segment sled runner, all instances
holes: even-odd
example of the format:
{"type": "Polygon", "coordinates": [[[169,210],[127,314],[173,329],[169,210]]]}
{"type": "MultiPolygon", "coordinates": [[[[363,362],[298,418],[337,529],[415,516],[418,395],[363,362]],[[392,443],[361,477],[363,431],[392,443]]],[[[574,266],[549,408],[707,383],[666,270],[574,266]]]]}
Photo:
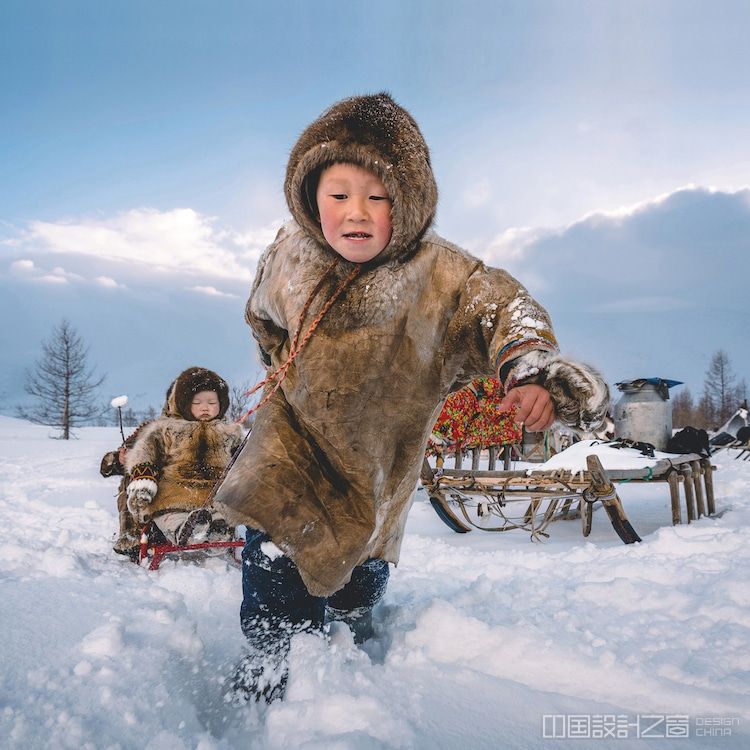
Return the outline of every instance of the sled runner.
{"type": "Polygon", "coordinates": [[[172,557],[197,559],[204,557],[225,556],[232,564],[240,566],[241,562],[237,558],[235,550],[243,548],[245,543],[243,539],[199,542],[180,545],[170,543],[152,521],[147,523],[142,527],[139,546],[133,560],[140,565],[147,566],[149,570],[157,570],[165,557],[172,557]]]}
{"type": "Polygon", "coordinates": [[[586,457],[587,470],[575,471],[564,469],[544,470],[524,469],[509,471],[480,471],[460,469],[433,469],[425,458],[421,481],[438,516],[456,533],[466,533],[474,529],[496,532],[518,529],[527,530],[535,542],[549,536],[546,530],[553,521],[581,518],[583,536],[590,534],[594,507],[598,501],[603,506],[617,535],[626,544],[637,542],[640,538],[628,519],[615,487],[618,482],[665,482],[669,487],[673,524],[682,523],[679,488],[682,483],[688,523],[703,515],[714,515],[713,469],[710,460],[694,454],[678,455],[642,469],[626,469],[605,471],[598,456],[593,454],[586,457]]]}
{"type": "Polygon", "coordinates": [[[744,426],[738,430],[735,440],[725,447],[739,450],[734,460],[741,459],[744,461],[750,460],[750,427],[744,426]]]}

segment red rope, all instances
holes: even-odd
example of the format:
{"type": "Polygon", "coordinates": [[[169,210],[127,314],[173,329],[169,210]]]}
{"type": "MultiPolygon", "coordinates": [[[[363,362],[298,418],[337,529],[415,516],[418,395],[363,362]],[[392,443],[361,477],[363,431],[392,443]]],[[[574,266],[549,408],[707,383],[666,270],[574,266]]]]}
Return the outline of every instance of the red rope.
{"type": "Polygon", "coordinates": [[[357,264],[347,276],[339,284],[310,325],[302,339],[300,337],[305,318],[313,301],[338,263],[337,258],[325,272],[309,296],[303,308],[297,329],[290,345],[289,355],[286,360],[281,366],[244,394],[246,396],[251,396],[265,386],[275,381],[273,388],[254,406],[235,421],[240,424],[266,403],[279,388],[285,378],[292,363],[305,346],[318,326],[322,319],[340,295],[346,288],[361,272],[361,265],[357,264]]]}

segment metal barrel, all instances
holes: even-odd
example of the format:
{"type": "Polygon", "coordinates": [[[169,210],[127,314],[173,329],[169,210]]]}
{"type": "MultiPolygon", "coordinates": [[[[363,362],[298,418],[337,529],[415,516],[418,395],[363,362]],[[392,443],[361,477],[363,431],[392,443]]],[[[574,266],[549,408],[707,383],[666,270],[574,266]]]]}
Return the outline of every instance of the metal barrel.
{"type": "Polygon", "coordinates": [[[658,450],[666,450],[667,443],[672,434],[672,405],[666,389],[659,389],[655,384],[644,383],[637,386],[626,384],[619,384],[622,395],[616,404],[614,410],[615,436],[621,438],[650,443],[658,450]]]}

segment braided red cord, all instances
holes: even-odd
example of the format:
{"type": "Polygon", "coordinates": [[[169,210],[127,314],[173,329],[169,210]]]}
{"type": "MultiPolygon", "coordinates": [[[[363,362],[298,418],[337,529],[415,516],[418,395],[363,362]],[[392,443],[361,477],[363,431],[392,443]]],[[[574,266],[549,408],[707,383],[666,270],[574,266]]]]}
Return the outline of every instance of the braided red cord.
{"type": "Polygon", "coordinates": [[[340,260],[336,259],[326,271],[310,294],[302,311],[297,329],[290,345],[289,355],[286,360],[281,366],[244,394],[249,397],[265,386],[276,381],[272,389],[254,406],[235,421],[240,424],[265,404],[279,388],[285,378],[292,363],[307,343],[322,319],[343,291],[361,272],[361,265],[357,264],[347,276],[339,284],[310,325],[304,336],[299,340],[305,318],[313,301],[340,260]]]}

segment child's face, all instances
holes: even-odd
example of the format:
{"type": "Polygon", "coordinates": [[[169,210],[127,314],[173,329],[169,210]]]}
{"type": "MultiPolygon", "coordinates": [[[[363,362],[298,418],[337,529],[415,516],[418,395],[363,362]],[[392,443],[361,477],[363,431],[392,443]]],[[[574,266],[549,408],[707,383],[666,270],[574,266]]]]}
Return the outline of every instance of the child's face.
{"type": "Polygon", "coordinates": [[[217,393],[213,391],[201,391],[194,396],[191,405],[191,414],[196,420],[207,421],[214,419],[218,416],[220,408],[219,399],[217,393]]]}
{"type": "Polygon", "coordinates": [[[350,262],[362,263],[373,259],[388,245],[392,234],[391,211],[391,200],[382,182],[374,173],[350,163],[337,163],[327,168],[321,173],[316,195],[322,231],[327,242],[337,253],[350,262]]]}

